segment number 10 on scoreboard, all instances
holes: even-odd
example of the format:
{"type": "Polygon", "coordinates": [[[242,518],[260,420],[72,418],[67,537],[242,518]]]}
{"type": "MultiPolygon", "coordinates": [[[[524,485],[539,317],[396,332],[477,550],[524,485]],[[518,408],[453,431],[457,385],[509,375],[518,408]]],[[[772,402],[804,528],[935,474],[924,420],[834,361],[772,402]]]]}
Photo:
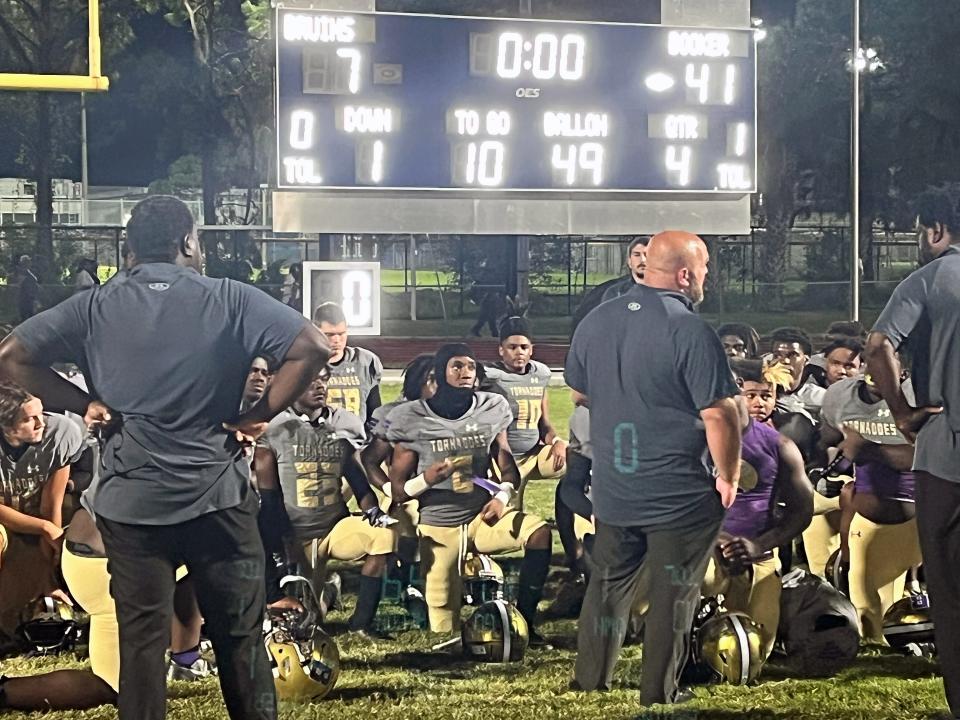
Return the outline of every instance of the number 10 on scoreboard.
{"type": "Polygon", "coordinates": [[[380,335],[380,263],[360,262],[339,262],[309,261],[303,263],[303,314],[311,320],[317,307],[326,302],[332,302],[340,305],[346,318],[349,333],[353,335],[380,335]]]}

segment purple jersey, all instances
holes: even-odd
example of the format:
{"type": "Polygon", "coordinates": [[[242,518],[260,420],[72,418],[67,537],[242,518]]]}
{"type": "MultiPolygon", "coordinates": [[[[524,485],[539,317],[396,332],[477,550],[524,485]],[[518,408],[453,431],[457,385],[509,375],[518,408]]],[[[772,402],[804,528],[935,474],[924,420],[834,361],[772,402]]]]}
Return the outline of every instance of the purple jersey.
{"type": "Polygon", "coordinates": [[[764,533],[769,527],[771,522],[774,488],[779,469],[780,449],[780,437],[778,432],[765,424],[752,421],[743,436],[740,486],[734,503],[727,511],[722,530],[731,535],[753,539],[764,533]]]}

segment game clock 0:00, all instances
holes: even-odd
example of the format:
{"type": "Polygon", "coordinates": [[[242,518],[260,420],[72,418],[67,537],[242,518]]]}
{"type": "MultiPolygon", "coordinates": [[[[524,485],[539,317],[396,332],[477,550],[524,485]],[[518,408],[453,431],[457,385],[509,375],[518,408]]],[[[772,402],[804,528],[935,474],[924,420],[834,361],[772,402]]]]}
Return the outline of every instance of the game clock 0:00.
{"type": "Polygon", "coordinates": [[[278,186],[282,188],[367,189],[434,191],[643,192],[750,193],[756,187],[756,52],[753,30],[743,29],[675,28],[649,25],[380,13],[348,13],[280,8],[276,14],[278,186]]]}

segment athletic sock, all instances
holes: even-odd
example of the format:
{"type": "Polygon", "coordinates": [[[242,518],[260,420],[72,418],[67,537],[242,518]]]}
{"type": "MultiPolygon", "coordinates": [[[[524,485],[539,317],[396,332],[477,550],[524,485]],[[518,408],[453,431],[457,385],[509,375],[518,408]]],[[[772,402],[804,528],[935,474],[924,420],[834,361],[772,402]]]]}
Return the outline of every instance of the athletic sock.
{"type": "Polygon", "coordinates": [[[529,627],[533,628],[536,617],[537,606],[542,595],[544,584],[548,575],[551,556],[551,549],[531,549],[527,548],[520,567],[517,609],[527,622],[529,627]]]}
{"type": "Polygon", "coordinates": [[[356,608],[350,622],[350,630],[368,629],[372,626],[382,594],[382,578],[361,575],[356,608]]]}
{"type": "Polygon", "coordinates": [[[171,653],[171,660],[181,667],[191,667],[201,657],[200,646],[198,645],[183,652],[171,653]]]}

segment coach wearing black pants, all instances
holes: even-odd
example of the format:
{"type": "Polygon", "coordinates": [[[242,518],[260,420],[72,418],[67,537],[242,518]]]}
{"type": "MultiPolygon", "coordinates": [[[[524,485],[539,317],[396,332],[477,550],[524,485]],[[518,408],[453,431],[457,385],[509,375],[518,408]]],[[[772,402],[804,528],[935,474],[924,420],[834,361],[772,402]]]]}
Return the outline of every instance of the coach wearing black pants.
{"type": "Polygon", "coordinates": [[[329,357],[325,339],[301,316],[255,288],[234,281],[207,279],[201,273],[201,251],[190,210],[177,198],[156,195],[136,205],[126,229],[132,269],[92,291],[78,294],[24,323],[0,345],[0,369],[52,406],[76,412],[104,436],[100,481],[94,508],[105,545],[120,631],[119,716],[125,720],[152,720],[165,717],[165,665],[176,568],[185,563],[191,575],[217,658],[222,689],[230,718],[276,718],[275,689],[261,633],[264,608],[263,551],[257,529],[258,502],[250,486],[249,463],[242,443],[261,432],[268,421],[300,395],[329,357]],[[264,397],[240,418],[236,417],[249,367],[255,357],[270,357],[282,363],[264,397]],[[85,370],[90,397],[48,368],[55,362],[73,362],[85,370]]]}
{"type": "Polygon", "coordinates": [[[696,235],[680,232],[664,232],[651,239],[643,283],[592,311],[577,328],[567,359],[565,380],[589,407],[594,454],[592,493],[597,530],[589,560],[593,568],[579,623],[575,684],[585,691],[609,687],[625,634],[630,610],[642,581],[650,605],[645,625],[641,699],[643,705],[678,701],[678,676],[687,653],[691,626],[706,568],[725,511],[735,497],[739,475],[740,427],[735,397],[738,393],[722,344],[710,326],[692,311],[702,299],[708,259],[707,247],[696,235]],[[706,459],[708,446],[717,474],[711,475],[706,459]]]}
{"type": "Polygon", "coordinates": [[[960,719],[960,371],[960,256],[960,213],[955,197],[943,190],[925,192],[917,201],[919,242],[921,267],[898,286],[869,337],[866,354],[869,371],[887,403],[901,432],[915,443],[914,469],[916,474],[916,516],[938,654],[951,715],[960,719]],[[899,365],[895,350],[906,344],[912,358],[912,380],[918,407],[909,405],[901,389],[899,365]]]}

